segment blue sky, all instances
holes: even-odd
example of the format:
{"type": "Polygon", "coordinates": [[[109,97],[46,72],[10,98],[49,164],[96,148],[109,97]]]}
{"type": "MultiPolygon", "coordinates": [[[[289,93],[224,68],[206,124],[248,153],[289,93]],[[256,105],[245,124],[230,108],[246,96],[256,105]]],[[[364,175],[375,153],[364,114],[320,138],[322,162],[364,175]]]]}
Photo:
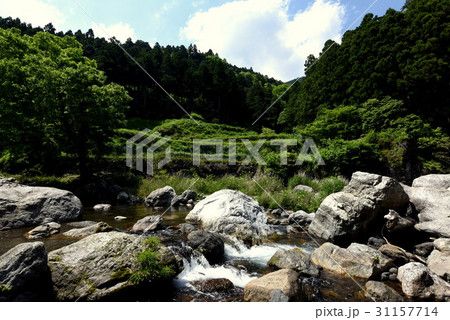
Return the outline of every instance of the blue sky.
{"type": "Polygon", "coordinates": [[[177,45],[195,43],[202,52],[211,49],[231,63],[239,66],[250,67],[257,71],[282,80],[289,80],[303,75],[303,63],[310,53],[318,54],[327,39],[339,40],[344,32],[359,25],[361,15],[369,6],[374,5],[367,11],[382,16],[388,8],[400,10],[406,0],[216,0],[169,0],[165,1],[155,0],[94,0],[0,0],[0,17],[12,16],[33,24],[43,26],[51,21],[58,30],[86,31],[91,27],[97,36],[103,37],[114,36],[124,42],[129,36],[134,40],[141,39],[153,44],[158,41],[161,45],[177,45]]]}

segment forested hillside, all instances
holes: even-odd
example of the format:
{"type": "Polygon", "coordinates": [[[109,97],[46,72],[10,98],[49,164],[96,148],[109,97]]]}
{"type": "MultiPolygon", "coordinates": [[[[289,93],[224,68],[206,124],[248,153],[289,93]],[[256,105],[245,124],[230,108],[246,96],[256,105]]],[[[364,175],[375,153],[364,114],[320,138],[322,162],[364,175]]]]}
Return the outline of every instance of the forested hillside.
{"type": "MultiPolygon", "coordinates": [[[[130,38],[122,46],[162,87],[190,113],[194,112],[200,114],[208,121],[247,126],[271,104],[286,86],[281,82],[255,72],[250,69],[232,66],[211,51],[204,53],[198,51],[195,45],[186,46],[161,46],[157,43],[153,46],[144,41],[133,42],[130,38]]],[[[85,56],[96,61],[99,69],[105,72],[108,82],[115,82],[125,87],[132,99],[127,115],[131,117],[138,117],[155,120],[187,116],[139,67],[114,42],[95,35],[91,29],[86,32],[78,31],[56,32],[51,23],[42,29],[22,22],[18,19],[0,18],[0,28],[19,28],[23,34],[30,35],[43,31],[62,37],[71,35],[82,44],[85,56]]],[[[275,123],[281,108],[279,102],[259,124],[268,126],[275,123]]]]}
{"type": "MultiPolygon", "coordinates": [[[[319,58],[311,55],[305,63],[306,74],[283,95],[292,82],[284,84],[248,69],[230,65],[213,52],[200,53],[196,47],[151,45],[143,41],[128,41],[120,45],[171,94],[171,98],[132,61],[114,41],[96,37],[92,31],[57,32],[50,23],[42,29],[11,18],[0,18],[0,134],[0,171],[4,172],[42,175],[71,173],[78,174],[94,173],[115,161],[125,170],[123,153],[125,141],[144,128],[171,129],[167,134],[176,135],[173,148],[174,154],[186,157],[192,139],[214,137],[225,131],[229,136],[219,135],[224,139],[247,137],[313,138],[327,166],[308,166],[291,168],[265,167],[282,176],[300,170],[316,176],[339,175],[350,176],[356,169],[390,175],[407,182],[424,173],[447,173],[450,169],[450,0],[410,0],[402,11],[388,10],[384,16],[366,15],[360,26],[345,33],[341,43],[327,41],[319,58]],[[202,128],[190,129],[189,121],[173,120],[188,117],[170,98],[178,101],[188,112],[201,122],[202,128]],[[281,95],[280,100],[252,127],[252,123],[281,95]]],[[[271,158],[270,163],[277,163],[276,150],[263,149],[271,158]]],[[[185,160],[180,167],[186,168],[190,160],[185,160]]]]}

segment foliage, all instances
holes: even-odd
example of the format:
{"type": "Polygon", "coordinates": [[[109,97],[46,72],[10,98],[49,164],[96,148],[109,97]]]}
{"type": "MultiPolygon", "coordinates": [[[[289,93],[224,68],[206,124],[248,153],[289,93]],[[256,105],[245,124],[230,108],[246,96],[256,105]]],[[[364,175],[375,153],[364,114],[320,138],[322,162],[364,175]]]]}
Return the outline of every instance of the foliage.
{"type": "MultiPolygon", "coordinates": [[[[367,13],[360,26],[345,33],[341,45],[330,40],[324,45],[319,61],[315,56],[309,56],[306,66],[310,66],[314,60],[316,64],[306,71],[306,76],[300,84],[295,84],[289,95],[286,107],[280,116],[279,121],[282,125],[290,127],[307,124],[320,117],[321,111],[342,105],[349,106],[360,105],[371,98],[383,99],[386,95],[404,102],[404,109],[409,114],[415,114],[435,127],[440,126],[448,133],[450,121],[450,98],[448,94],[450,79],[450,58],[448,48],[448,39],[450,35],[450,8],[448,1],[434,0],[412,0],[405,5],[406,10],[402,11],[388,10],[385,15],[380,17],[367,13]]],[[[397,109],[392,113],[385,114],[385,118],[398,116],[397,109]]]]}
{"type": "Polygon", "coordinates": [[[85,177],[91,157],[100,157],[105,151],[105,145],[113,133],[113,129],[121,124],[129,97],[123,88],[113,83],[106,84],[106,76],[96,68],[95,62],[83,56],[81,45],[73,37],[58,37],[41,31],[33,36],[22,36],[18,29],[0,30],[0,72],[2,79],[0,86],[0,119],[2,124],[0,128],[1,142],[0,165],[7,171],[13,171],[19,168],[36,168],[37,172],[52,172],[57,162],[75,156],[79,174],[85,177]]]}
{"type": "Polygon", "coordinates": [[[137,285],[142,285],[148,283],[154,282],[154,281],[170,279],[175,275],[174,271],[171,266],[164,264],[160,259],[160,255],[158,252],[160,245],[160,240],[156,237],[150,237],[146,239],[146,249],[137,256],[138,263],[140,268],[130,276],[129,280],[133,283],[137,285]]]}

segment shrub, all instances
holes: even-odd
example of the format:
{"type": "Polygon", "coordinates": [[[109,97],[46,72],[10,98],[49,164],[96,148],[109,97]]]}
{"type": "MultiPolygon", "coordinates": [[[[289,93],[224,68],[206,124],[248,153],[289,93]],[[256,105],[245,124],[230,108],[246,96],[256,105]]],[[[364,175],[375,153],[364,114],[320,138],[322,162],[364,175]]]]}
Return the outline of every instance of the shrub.
{"type": "Polygon", "coordinates": [[[160,260],[160,254],[157,252],[160,246],[160,242],[158,238],[154,237],[149,237],[146,241],[147,248],[142,253],[138,254],[137,258],[139,266],[139,269],[131,275],[130,280],[133,284],[140,285],[153,282],[154,281],[171,279],[175,274],[175,273],[171,266],[167,265],[160,260]]]}

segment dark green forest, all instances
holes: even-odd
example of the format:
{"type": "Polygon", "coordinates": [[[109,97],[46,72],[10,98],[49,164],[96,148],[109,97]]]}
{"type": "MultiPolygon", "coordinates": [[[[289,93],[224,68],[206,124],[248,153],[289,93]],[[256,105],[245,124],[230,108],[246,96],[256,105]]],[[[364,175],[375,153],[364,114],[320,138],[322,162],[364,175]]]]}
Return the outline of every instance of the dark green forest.
{"type": "Polygon", "coordinates": [[[30,175],[56,175],[73,174],[87,177],[100,172],[124,170],[124,148],[126,140],[146,127],[175,137],[172,147],[179,156],[174,166],[186,167],[188,148],[199,135],[203,138],[314,138],[327,165],[321,168],[311,163],[303,167],[281,168],[276,165],[276,153],[268,147],[261,150],[273,160],[264,170],[283,176],[299,170],[318,176],[339,175],[348,176],[357,169],[391,175],[406,181],[425,173],[448,173],[450,169],[450,0],[410,0],[401,11],[389,10],[382,16],[366,15],[358,28],[345,32],[341,44],[328,40],[318,58],[310,54],[305,64],[305,77],[296,82],[286,94],[281,96],[291,83],[283,83],[248,69],[231,65],[214,52],[199,52],[196,47],[151,45],[146,42],[129,40],[120,45],[170,93],[170,98],[117,45],[118,41],[96,37],[92,31],[58,32],[50,23],[43,28],[36,28],[18,19],[0,17],[0,172],[30,175]],[[173,101],[173,97],[201,124],[200,130],[173,101]],[[280,100],[252,127],[253,122],[281,95],[280,100]]]}

